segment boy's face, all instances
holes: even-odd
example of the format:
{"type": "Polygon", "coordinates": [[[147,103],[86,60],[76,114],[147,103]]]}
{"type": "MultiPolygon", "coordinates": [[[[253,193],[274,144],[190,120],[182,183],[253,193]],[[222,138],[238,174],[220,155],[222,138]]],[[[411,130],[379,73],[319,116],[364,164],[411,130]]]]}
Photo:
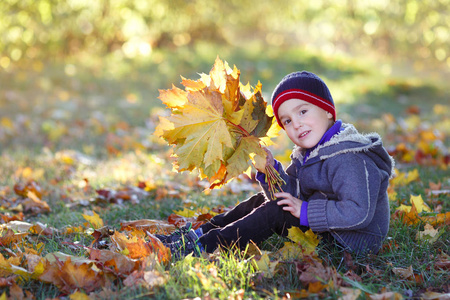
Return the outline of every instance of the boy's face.
{"type": "Polygon", "coordinates": [[[332,114],[327,112],[321,108],[303,100],[297,99],[290,99],[281,104],[278,110],[278,116],[288,136],[293,142],[296,145],[304,149],[308,149],[317,145],[324,134],[333,125],[333,118],[332,114]]]}

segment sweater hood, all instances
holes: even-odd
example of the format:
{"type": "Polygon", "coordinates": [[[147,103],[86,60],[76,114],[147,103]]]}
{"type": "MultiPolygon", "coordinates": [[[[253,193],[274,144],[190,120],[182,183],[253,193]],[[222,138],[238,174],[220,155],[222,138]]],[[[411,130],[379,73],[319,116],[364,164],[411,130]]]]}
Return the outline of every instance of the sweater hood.
{"type": "MultiPolygon", "coordinates": [[[[382,169],[388,173],[390,177],[394,177],[394,160],[387,152],[383,146],[381,137],[378,133],[360,134],[353,125],[344,123],[342,125],[342,130],[337,134],[333,136],[330,140],[319,146],[311,152],[306,160],[305,165],[321,160],[325,160],[337,155],[347,153],[356,153],[363,152],[367,155],[370,156],[380,169],[382,169]]],[[[304,156],[305,150],[295,145],[291,157],[297,164],[302,164],[304,156]]]]}

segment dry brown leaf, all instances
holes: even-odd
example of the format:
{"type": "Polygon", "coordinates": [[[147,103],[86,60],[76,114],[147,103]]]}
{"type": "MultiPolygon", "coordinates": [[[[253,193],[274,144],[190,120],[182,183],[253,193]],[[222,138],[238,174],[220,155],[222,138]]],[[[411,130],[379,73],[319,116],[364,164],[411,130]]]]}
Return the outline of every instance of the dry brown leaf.
{"type": "Polygon", "coordinates": [[[412,266],[412,265],[407,268],[394,268],[392,269],[393,273],[400,277],[404,279],[407,279],[413,276],[414,276],[414,272],[412,266]]]}
{"type": "Polygon", "coordinates": [[[442,293],[430,292],[426,292],[421,295],[421,299],[428,300],[450,300],[450,293],[442,293]]]}
{"type": "Polygon", "coordinates": [[[48,206],[47,202],[41,200],[34,192],[28,190],[27,197],[22,203],[25,212],[30,212],[34,214],[44,213],[52,211],[50,210],[52,209],[48,206]]]}
{"type": "Polygon", "coordinates": [[[369,299],[374,300],[402,300],[403,298],[404,297],[400,294],[396,292],[383,292],[385,293],[368,295],[369,299]]]}
{"type": "Polygon", "coordinates": [[[28,234],[27,232],[20,233],[16,233],[12,230],[11,229],[7,229],[6,231],[1,232],[0,243],[2,245],[10,247],[11,244],[17,243],[22,241],[28,234]]]}
{"type": "Polygon", "coordinates": [[[0,277],[0,287],[12,286],[15,281],[16,281],[17,275],[11,275],[13,276],[4,277],[0,277]]]}

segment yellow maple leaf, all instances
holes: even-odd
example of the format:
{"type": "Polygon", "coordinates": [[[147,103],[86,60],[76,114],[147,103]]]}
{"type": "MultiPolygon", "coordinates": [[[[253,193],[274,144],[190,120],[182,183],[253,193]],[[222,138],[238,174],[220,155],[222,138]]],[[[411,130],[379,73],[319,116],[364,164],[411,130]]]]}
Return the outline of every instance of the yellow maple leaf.
{"type": "Polygon", "coordinates": [[[98,214],[93,211],[92,212],[93,216],[86,214],[82,214],[83,218],[90,223],[93,228],[96,229],[100,228],[104,226],[104,223],[102,219],[98,214]]]}
{"type": "Polygon", "coordinates": [[[390,185],[395,186],[403,186],[408,184],[411,182],[419,179],[419,173],[417,169],[415,169],[408,172],[400,172],[396,169],[396,176],[390,180],[390,185]]]}
{"type": "Polygon", "coordinates": [[[264,253],[259,259],[254,259],[253,262],[259,271],[263,272],[263,276],[269,278],[273,277],[274,273],[275,273],[275,269],[278,263],[278,261],[271,261],[269,256],[268,253],[264,253]]]}
{"type": "MultiPolygon", "coordinates": [[[[410,197],[410,203],[413,204],[414,204],[417,213],[422,213],[422,211],[431,212],[431,211],[430,207],[426,204],[422,198],[422,196],[420,195],[416,196],[412,195],[410,197]]],[[[408,213],[411,211],[412,207],[412,205],[410,206],[402,204],[396,209],[408,213]]]]}
{"type": "Polygon", "coordinates": [[[288,229],[288,238],[290,239],[301,246],[305,254],[310,254],[315,251],[316,248],[319,243],[319,237],[310,229],[304,233],[300,228],[296,227],[292,227],[288,229]]]}

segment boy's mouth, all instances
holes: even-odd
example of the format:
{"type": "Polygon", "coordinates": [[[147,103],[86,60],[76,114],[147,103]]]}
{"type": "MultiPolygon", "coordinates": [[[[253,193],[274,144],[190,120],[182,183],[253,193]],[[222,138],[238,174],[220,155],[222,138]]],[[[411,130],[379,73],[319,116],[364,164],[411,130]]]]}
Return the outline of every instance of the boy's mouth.
{"type": "Polygon", "coordinates": [[[300,139],[304,137],[309,133],[311,132],[309,131],[304,131],[306,132],[302,132],[299,136],[300,139]]]}

